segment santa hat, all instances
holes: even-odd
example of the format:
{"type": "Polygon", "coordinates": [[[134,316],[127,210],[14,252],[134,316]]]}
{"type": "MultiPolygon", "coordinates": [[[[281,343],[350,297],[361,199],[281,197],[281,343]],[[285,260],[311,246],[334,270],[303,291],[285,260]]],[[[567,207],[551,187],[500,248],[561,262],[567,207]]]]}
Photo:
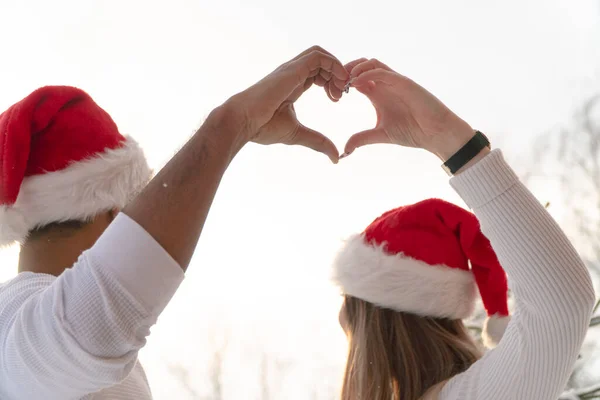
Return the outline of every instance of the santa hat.
{"type": "Polygon", "coordinates": [[[0,246],[23,241],[31,229],[50,223],[71,220],[86,220],[103,211],[124,207],[128,200],[148,182],[151,172],[141,149],[133,139],[120,134],[116,125],[109,115],[93,101],[88,94],[77,88],[62,86],[46,86],[35,91],[0,115],[0,246]]]}
{"type": "Polygon", "coordinates": [[[437,199],[430,199],[415,204],[397,208],[387,212],[370,224],[363,233],[350,238],[339,253],[334,264],[333,279],[345,294],[362,299],[382,307],[423,316],[454,319],[464,319],[472,314],[475,306],[477,287],[488,316],[484,327],[482,336],[486,346],[493,347],[498,343],[509,321],[507,277],[488,240],[481,232],[479,223],[475,215],[453,204],[437,199]]]}

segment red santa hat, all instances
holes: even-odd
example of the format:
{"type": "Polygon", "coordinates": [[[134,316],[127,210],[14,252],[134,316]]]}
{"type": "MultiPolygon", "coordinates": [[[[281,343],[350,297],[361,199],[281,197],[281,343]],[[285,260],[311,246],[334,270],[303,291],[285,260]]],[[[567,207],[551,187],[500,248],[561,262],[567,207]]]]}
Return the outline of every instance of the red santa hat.
{"type": "Polygon", "coordinates": [[[151,172],[141,149],[133,139],[120,134],[116,125],[109,115],[93,101],[88,94],[77,88],[64,86],[46,86],[35,91],[0,115],[0,246],[23,241],[31,229],[50,223],[71,220],[85,220],[103,211],[124,207],[128,200],[148,182],[151,172]]]}
{"type": "Polygon", "coordinates": [[[499,341],[509,321],[507,278],[488,239],[481,232],[479,223],[475,215],[457,206],[439,199],[430,199],[388,211],[371,223],[363,233],[350,238],[339,253],[334,264],[333,279],[345,294],[362,299],[382,307],[423,316],[456,319],[464,319],[472,314],[475,304],[477,287],[488,316],[483,331],[484,345],[494,347],[499,341]]]}

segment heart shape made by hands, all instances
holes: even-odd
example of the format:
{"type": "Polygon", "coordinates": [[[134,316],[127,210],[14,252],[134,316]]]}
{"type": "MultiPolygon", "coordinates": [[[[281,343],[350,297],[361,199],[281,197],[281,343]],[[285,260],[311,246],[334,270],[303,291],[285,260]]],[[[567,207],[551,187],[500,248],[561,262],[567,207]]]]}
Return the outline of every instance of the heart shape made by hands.
{"type": "Polygon", "coordinates": [[[344,149],[348,141],[356,132],[369,129],[376,125],[377,120],[376,113],[369,99],[354,89],[350,89],[348,93],[344,93],[339,101],[333,102],[323,95],[322,88],[314,88],[305,93],[295,104],[295,110],[298,121],[307,129],[317,132],[331,141],[331,146],[335,147],[336,154],[345,153],[337,149],[344,149]]]}

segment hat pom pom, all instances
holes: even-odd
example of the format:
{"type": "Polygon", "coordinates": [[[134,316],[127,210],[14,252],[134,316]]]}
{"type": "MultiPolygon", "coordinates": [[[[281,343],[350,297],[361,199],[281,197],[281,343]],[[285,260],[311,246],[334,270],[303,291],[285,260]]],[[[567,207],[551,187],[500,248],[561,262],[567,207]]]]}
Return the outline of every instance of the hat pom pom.
{"type": "Polygon", "coordinates": [[[9,246],[16,242],[21,243],[26,238],[29,231],[28,223],[22,213],[8,206],[0,206],[0,248],[9,246]]]}
{"type": "Polygon", "coordinates": [[[493,348],[497,346],[501,339],[511,319],[511,316],[504,316],[497,314],[495,314],[485,320],[482,332],[482,338],[484,345],[488,348],[493,348]]]}

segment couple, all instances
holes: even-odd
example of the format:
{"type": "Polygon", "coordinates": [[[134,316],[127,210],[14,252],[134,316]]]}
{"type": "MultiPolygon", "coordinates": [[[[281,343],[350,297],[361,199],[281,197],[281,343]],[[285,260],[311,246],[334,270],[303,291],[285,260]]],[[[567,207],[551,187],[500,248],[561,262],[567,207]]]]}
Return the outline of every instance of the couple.
{"type": "Polygon", "coordinates": [[[369,98],[377,111],[377,127],[350,137],[342,157],[364,145],[383,143],[422,148],[438,156],[453,177],[449,182],[476,214],[435,198],[384,213],[359,234],[350,238],[334,263],[333,278],[346,297],[339,316],[350,346],[341,395],[342,400],[414,400],[424,398],[445,400],[556,399],[566,383],[587,329],[595,295],[587,269],[559,227],[519,180],[498,149],[492,151],[488,141],[422,87],[376,60],[360,59],[345,65],[324,49],[315,46],[282,65],[253,86],[237,94],[212,112],[198,131],[153,179],[140,148],[131,138],[121,135],[111,117],[83,91],[70,87],[42,87],[0,115],[0,244],[20,243],[19,275],[0,285],[0,399],[151,399],[150,389],[137,356],[155,322],[182,282],[220,181],[232,159],[246,143],[303,145],[325,154],[336,164],[339,152],[327,137],[298,123],[293,104],[313,83],[324,88],[331,101],[338,101],[348,84],[369,98]],[[478,292],[489,316],[484,328],[486,345],[494,348],[484,353],[461,322],[471,314],[478,292]],[[508,317],[506,269],[516,301],[515,314],[508,317]]]}

